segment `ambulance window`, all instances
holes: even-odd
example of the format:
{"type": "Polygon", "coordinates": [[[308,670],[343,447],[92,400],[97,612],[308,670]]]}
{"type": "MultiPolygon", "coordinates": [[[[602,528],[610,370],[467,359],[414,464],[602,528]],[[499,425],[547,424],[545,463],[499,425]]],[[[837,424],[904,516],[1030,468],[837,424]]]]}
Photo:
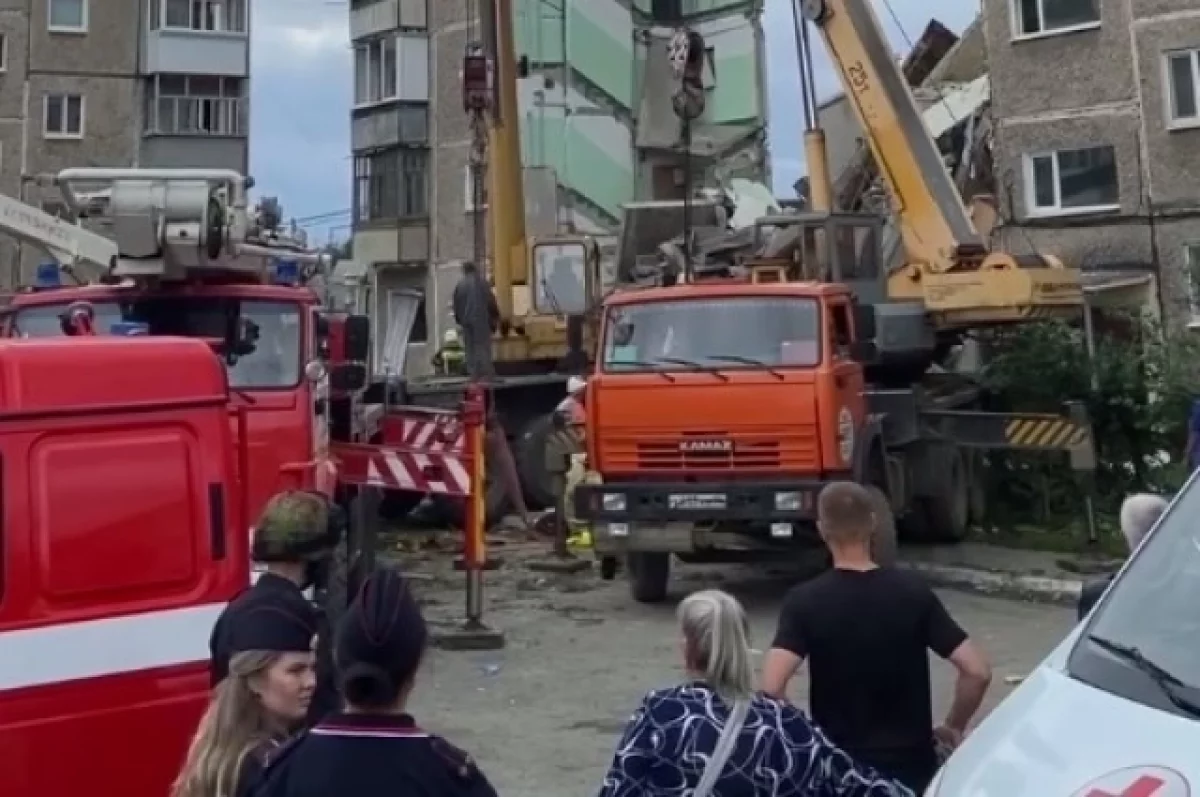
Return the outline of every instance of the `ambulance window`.
{"type": "Polygon", "coordinates": [[[1092,613],[1069,657],[1068,669],[1072,677],[1112,694],[1193,720],[1200,719],[1200,628],[1200,529],[1200,481],[1193,475],[1092,613]]]}
{"type": "Polygon", "coordinates": [[[148,425],[143,421],[137,426],[110,430],[99,427],[45,432],[32,447],[29,455],[31,523],[35,540],[32,573],[36,593],[46,609],[58,615],[102,604],[110,610],[178,597],[181,603],[194,594],[205,576],[204,562],[210,557],[207,508],[207,485],[202,482],[199,445],[193,428],[181,423],[148,425]]]}

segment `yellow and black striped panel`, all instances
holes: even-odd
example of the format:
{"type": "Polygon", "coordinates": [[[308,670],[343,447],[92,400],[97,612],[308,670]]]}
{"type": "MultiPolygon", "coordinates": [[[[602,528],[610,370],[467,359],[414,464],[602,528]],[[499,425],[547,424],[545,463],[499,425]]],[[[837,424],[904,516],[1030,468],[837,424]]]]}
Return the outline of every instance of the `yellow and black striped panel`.
{"type": "Polygon", "coordinates": [[[1005,437],[1009,447],[1046,450],[1068,450],[1082,446],[1089,442],[1090,432],[1089,428],[1070,419],[1050,416],[1040,418],[1034,417],[1014,418],[1007,421],[1005,427],[1005,437]]]}

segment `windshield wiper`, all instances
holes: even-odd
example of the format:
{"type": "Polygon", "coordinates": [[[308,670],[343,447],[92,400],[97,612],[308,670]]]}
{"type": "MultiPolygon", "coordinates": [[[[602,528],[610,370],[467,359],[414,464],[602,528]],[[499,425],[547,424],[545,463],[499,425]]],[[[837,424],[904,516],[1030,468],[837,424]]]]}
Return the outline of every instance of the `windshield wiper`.
{"type": "Polygon", "coordinates": [[[724,382],[730,381],[729,377],[721,372],[717,369],[695,361],[669,357],[658,357],[655,362],[672,364],[687,367],[695,371],[709,373],[724,382]]]}
{"type": "Polygon", "coordinates": [[[658,370],[658,362],[649,362],[637,360],[621,360],[608,363],[611,366],[622,366],[627,365],[645,369],[663,378],[669,382],[673,383],[677,380],[671,374],[658,370]]]}
{"type": "Polygon", "coordinates": [[[1197,691],[1200,687],[1189,684],[1146,657],[1138,647],[1123,644],[1093,634],[1088,636],[1089,641],[1120,659],[1129,663],[1152,679],[1163,694],[1171,703],[1191,716],[1200,718],[1200,704],[1181,696],[1177,690],[1182,689],[1197,691]]]}
{"type": "Polygon", "coordinates": [[[784,381],[786,378],[784,374],[772,368],[769,364],[757,359],[736,355],[709,355],[708,359],[719,361],[723,361],[748,365],[760,368],[776,378],[780,381],[784,381]]]}

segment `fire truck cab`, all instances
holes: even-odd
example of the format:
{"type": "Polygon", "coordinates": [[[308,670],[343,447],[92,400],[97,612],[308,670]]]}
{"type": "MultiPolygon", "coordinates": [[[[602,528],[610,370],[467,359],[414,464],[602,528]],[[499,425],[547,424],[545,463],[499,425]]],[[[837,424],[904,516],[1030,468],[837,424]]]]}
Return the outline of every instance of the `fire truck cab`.
{"type": "Polygon", "coordinates": [[[161,797],[168,792],[210,692],[207,641],[217,614],[248,583],[249,571],[246,504],[237,475],[245,460],[233,437],[225,369],[206,342],[175,337],[134,338],[99,336],[83,339],[0,340],[0,651],[0,770],[4,793],[15,797],[85,795],[92,797],[161,797]]]}

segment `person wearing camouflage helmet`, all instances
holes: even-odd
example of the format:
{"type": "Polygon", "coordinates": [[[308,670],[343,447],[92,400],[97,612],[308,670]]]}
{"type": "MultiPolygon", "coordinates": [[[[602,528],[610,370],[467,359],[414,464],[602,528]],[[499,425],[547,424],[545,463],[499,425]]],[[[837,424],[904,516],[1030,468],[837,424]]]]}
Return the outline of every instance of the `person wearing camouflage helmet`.
{"type": "Polygon", "coordinates": [[[318,630],[315,642],[317,657],[317,685],[309,710],[310,724],[339,709],[341,703],[336,686],[325,617],[303,592],[321,582],[344,532],[345,518],[342,509],[319,493],[295,490],[278,493],[268,501],[253,530],[251,545],[251,559],[262,571],[254,584],[240,594],[228,605],[215,624],[209,641],[213,686],[227,677],[231,656],[245,651],[239,640],[247,636],[238,632],[252,614],[261,616],[262,610],[275,608],[292,615],[309,619],[318,630]]]}

